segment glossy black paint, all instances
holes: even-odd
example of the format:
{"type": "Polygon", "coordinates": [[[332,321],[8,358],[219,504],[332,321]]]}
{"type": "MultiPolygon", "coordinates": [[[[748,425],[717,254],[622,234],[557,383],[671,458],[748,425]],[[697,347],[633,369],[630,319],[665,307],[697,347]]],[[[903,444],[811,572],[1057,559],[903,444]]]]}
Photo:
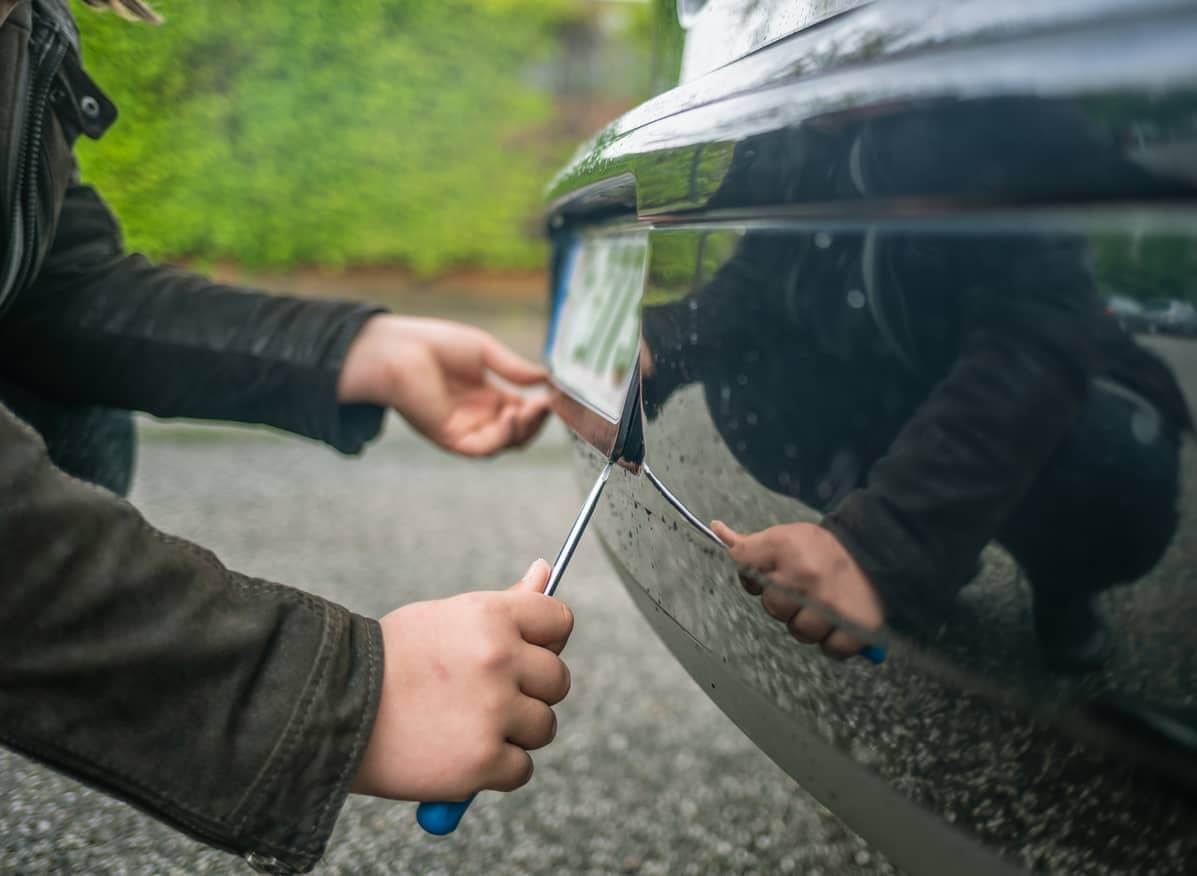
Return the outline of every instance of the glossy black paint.
{"type": "MultiPolygon", "coordinates": [[[[757,49],[641,106],[597,137],[553,183],[550,223],[558,243],[647,228],[649,256],[642,301],[641,414],[646,463],[700,521],[720,517],[743,531],[820,518],[921,450],[909,430],[936,424],[936,397],[1008,383],[1023,400],[964,430],[1019,485],[1003,505],[985,469],[946,462],[914,523],[934,549],[892,616],[887,664],[835,663],[796,642],[739,588],[732,564],[642,477],[617,472],[594,521],[633,597],[698,682],[787,770],[905,868],[916,873],[1000,872],[1012,864],[1056,873],[1197,872],[1197,475],[1190,415],[1197,396],[1197,340],[1153,332],[1147,320],[1122,328],[1105,301],[1197,300],[1197,13],[1192,2],[1075,2],[808,4],[808,28],[776,42],[769,26],[732,51],[757,49]],[[1047,657],[1041,614],[1078,601],[1092,602],[1111,629],[1111,653],[1068,671],[1047,657]],[[999,345],[1052,351],[1039,371],[995,373],[967,365],[977,324],[999,345]],[[1074,410],[1042,401],[1077,374],[1089,382],[1074,410]],[[936,523],[935,501],[953,514],[936,523]]],[[[695,33],[733,19],[772,22],[785,4],[713,0],[691,25],[695,33]]]]}

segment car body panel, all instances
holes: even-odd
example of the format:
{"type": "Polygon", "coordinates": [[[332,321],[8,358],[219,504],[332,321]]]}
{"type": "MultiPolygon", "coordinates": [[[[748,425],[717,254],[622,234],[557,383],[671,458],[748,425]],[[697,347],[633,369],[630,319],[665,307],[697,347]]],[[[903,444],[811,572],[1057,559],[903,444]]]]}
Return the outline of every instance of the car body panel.
{"type": "MultiPolygon", "coordinates": [[[[900,866],[917,873],[1004,872],[1012,866],[1067,873],[1190,872],[1197,868],[1197,650],[1192,646],[1197,609],[1197,464],[1185,425],[1197,396],[1197,340],[1125,334],[1101,305],[1114,291],[1137,301],[1188,298],[1197,272],[1197,6],[1173,3],[906,3],[849,9],[696,78],[634,110],[585,147],[549,190],[557,290],[568,286],[571,248],[640,233],[647,265],[639,303],[640,350],[625,349],[621,373],[633,373],[617,428],[640,430],[644,463],[674,497],[674,504],[636,470],[613,474],[593,522],[635,601],[692,676],[767,753],[900,866]],[[887,662],[834,662],[796,641],[739,587],[735,566],[694,522],[724,519],[743,532],[799,521],[817,523],[871,481],[876,469],[957,372],[977,318],[1002,346],[1052,351],[1041,379],[1016,384],[1046,407],[1004,440],[1041,448],[988,537],[991,541],[951,604],[886,632],[887,662]],[[1115,651],[1098,669],[1073,675],[1045,663],[1031,620],[1050,563],[1081,570],[1113,632],[1115,651]],[[1052,411],[1047,391],[1067,372],[1093,376],[1078,412],[1052,411]]],[[[571,419],[587,481],[610,448],[571,419]]],[[[557,380],[558,410],[585,405],[575,381],[557,380]]]]}

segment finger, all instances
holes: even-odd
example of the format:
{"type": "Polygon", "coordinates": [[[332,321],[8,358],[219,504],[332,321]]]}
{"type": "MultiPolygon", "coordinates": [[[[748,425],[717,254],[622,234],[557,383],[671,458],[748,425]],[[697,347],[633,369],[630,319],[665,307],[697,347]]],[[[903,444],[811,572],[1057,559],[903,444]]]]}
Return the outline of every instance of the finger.
{"type": "Polygon", "coordinates": [[[521,446],[533,439],[540,430],[549,415],[549,398],[545,396],[538,396],[534,398],[522,399],[518,412],[516,420],[515,436],[511,446],[521,446]]]}
{"type": "Polygon", "coordinates": [[[488,336],[483,345],[483,360],[487,368],[507,380],[519,385],[533,385],[547,380],[547,372],[542,368],[523,358],[492,337],[488,336]]]}
{"type": "Polygon", "coordinates": [[[507,741],[526,750],[534,750],[548,745],[554,739],[557,729],[557,719],[555,713],[546,703],[531,697],[521,697],[512,709],[512,721],[507,733],[507,741]]]}
{"type": "Polygon", "coordinates": [[[521,691],[527,695],[550,705],[561,702],[569,692],[571,683],[570,673],[565,663],[553,652],[543,647],[526,646],[518,652],[516,666],[516,679],[521,691]]]}
{"type": "Polygon", "coordinates": [[[527,751],[517,745],[506,743],[482,787],[498,791],[512,791],[526,784],[533,775],[533,762],[527,751]]]}
{"type": "Polygon", "coordinates": [[[515,433],[516,423],[516,411],[510,407],[501,412],[499,416],[461,438],[453,447],[457,452],[469,456],[485,456],[492,455],[510,444],[515,433]]]}
{"type": "Polygon", "coordinates": [[[765,589],[755,578],[741,572],[738,576],[742,586],[750,595],[759,596],[765,589]]]}
{"type": "Polygon", "coordinates": [[[732,559],[741,565],[746,566],[767,574],[775,570],[780,552],[769,534],[769,529],[760,532],[738,536],[734,543],[730,544],[728,551],[732,559]]]}
{"type": "Polygon", "coordinates": [[[569,608],[560,600],[537,593],[510,592],[509,610],[522,638],[530,644],[542,646],[556,652],[563,648],[573,628],[573,615],[569,608]]]}
{"type": "Polygon", "coordinates": [[[764,589],[761,599],[765,609],[772,617],[787,623],[804,606],[794,596],[792,592],[778,586],[771,586],[764,589]]]}
{"type": "Polygon", "coordinates": [[[833,625],[816,611],[810,608],[805,608],[792,616],[788,621],[787,626],[792,635],[800,641],[809,644],[821,643],[830,636],[834,629],[833,625]]]}
{"type": "Polygon", "coordinates": [[[740,534],[733,530],[723,522],[719,520],[713,520],[710,525],[712,530],[729,548],[740,540],[740,534]]]}
{"type": "Polygon", "coordinates": [[[640,343],[639,356],[639,361],[641,373],[644,377],[652,377],[655,372],[655,364],[651,350],[646,342],[642,338],[640,343]]]}
{"type": "Polygon", "coordinates": [[[841,629],[835,629],[821,644],[822,650],[829,656],[839,659],[844,659],[859,653],[866,643],[841,629]]]}
{"type": "Polygon", "coordinates": [[[535,593],[543,593],[551,571],[549,564],[542,558],[538,558],[529,567],[520,580],[510,587],[509,591],[521,591],[535,593]]]}

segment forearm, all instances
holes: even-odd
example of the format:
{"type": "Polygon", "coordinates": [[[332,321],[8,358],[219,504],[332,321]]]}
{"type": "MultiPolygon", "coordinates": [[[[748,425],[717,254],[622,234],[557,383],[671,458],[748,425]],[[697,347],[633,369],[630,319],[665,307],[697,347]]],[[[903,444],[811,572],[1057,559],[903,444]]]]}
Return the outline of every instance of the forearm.
{"type": "Polygon", "coordinates": [[[339,405],[336,382],[348,349],[364,323],[381,308],[347,302],[286,298],[218,284],[194,273],[151,264],[140,256],[125,254],[112,216],[92,190],[78,185],[69,192],[63,222],[39,282],[18,300],[0,324],[0,374],[59,399],[140,410],[164,417],[184,416],[267,424],[322,440],[345,452],[357,452],[381,427],[382,409],[371,405],[339,405]]]}
{"type": "Polygon", "coordinates": [[[382,674],[381,642],[377,624],[310,595],[229,572],[208,551],[153,530],[132,507],[108,493],[69,478],[50,466],[38,436],[0,407],[0,567],[5,571],[0,607],[0,735],[5,743],[125,798],[204,841],[242,853],[253,851],[306,870],[319,858],[362,757],[377,708],[382,674]]]}
{"type": "Polygon", "coordinates": [[[982,330],[971,337],[957,362],[895,439],[885,456],[872,466],[865,486],[850,493],[825,519],[824,525],[840,539],[881,595],[890,620],[915,626],[937,617],[974,572],[978,555],[1029,487],[1079,414],[1089,383],[1083,361],[1061,362],[1002,333],[982,330]]]}

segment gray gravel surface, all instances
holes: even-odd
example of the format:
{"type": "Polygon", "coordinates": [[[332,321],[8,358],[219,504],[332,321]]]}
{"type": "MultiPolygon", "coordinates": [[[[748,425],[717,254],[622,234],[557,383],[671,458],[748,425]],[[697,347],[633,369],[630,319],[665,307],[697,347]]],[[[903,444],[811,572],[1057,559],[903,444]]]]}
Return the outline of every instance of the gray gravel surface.
{"type": "MultiPolygon", "coordinates": [[[[558,708],[560,731],[556,743],[536,755],[537,773],[530,786],[510,795],[482,794],[452,838],[430,838],[419,831],[411,804],[351,798],[318,873],[526,874],[591,873],[697,874],[748,873],[856,874],[892,873],[890,865],[794,784],[717,710],[677,665],[637,613],[591,535],[584,539],[559,593],[574,608],[578,626],[566,654],[575,681],[571,697],[558,708]]],[[[575,514],[584,488],[573,475],[564,431],[555,425],[526,453],[483,462],[456,459],[423,444],[396,421],[383,440],[361,460],[345,460],[322,447],[260,431],[147,423],[133,499],[156,526],[212,547],[233,568],[315,591],[376,617],[409,600],[508,585],[539,555],[551,559],[575,514]]],[[[133,809],[17,756],[0,752],[0,873],[197,873],[246,871],[239,860],[190,841],[133,809]]]]}

